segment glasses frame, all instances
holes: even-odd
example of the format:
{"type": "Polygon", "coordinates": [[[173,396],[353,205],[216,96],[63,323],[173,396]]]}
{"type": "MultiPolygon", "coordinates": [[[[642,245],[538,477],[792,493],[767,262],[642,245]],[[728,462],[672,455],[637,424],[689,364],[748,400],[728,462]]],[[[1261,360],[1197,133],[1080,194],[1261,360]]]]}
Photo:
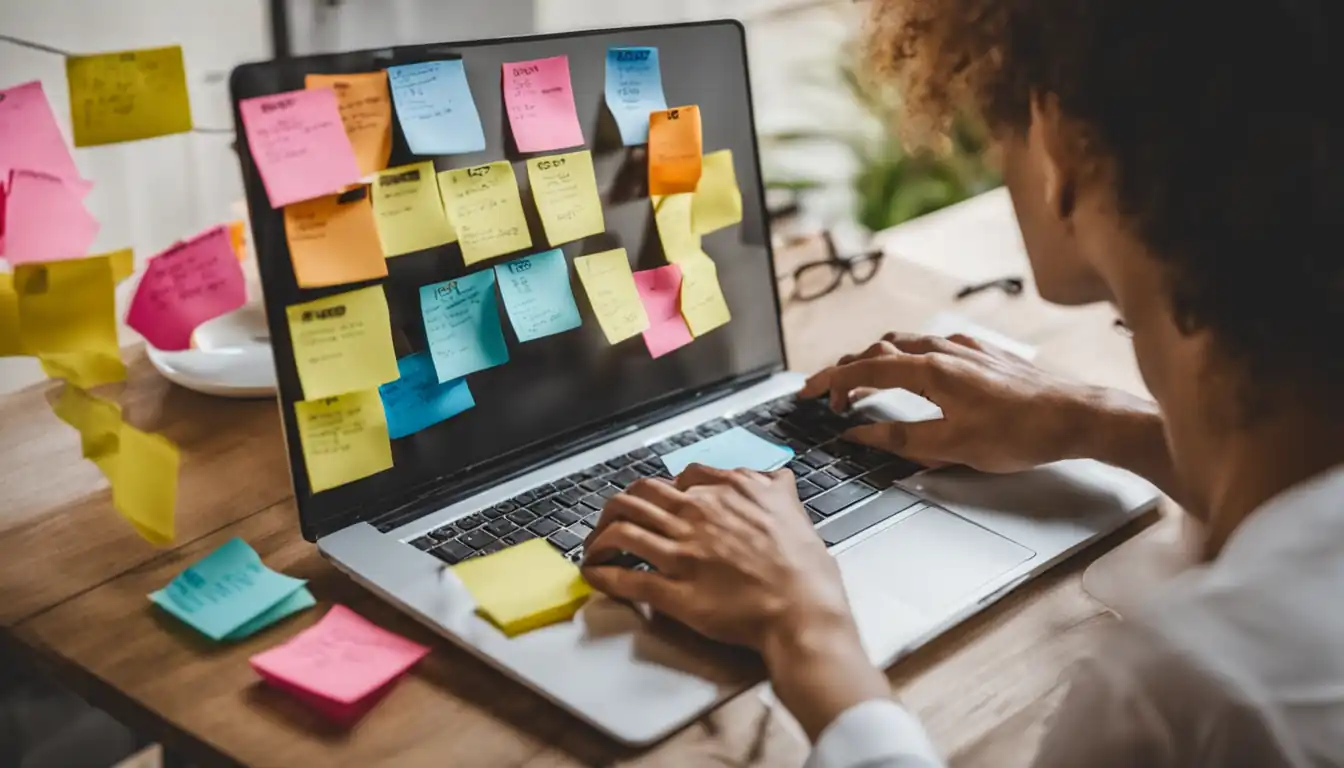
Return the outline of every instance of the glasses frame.
{"type": "Polygon", "coordinates": [[[780,279],[793,279],[793,285],[790,298],[796,301],[813,301],[824,297],[835,291],[841,284],[846,274],[857,285],[862,285],[872,280],[879,271],[885,255],[883,250],[875,249],[856,256],[846,257],[840,256],[830,232],[826,230],[821,234],[827,249],[827,258],[801,264],[790,274],[780,279]],[[804,295],[800,289],[802,275],[821,268],[828,268],[832,275],[832,281],[818,293],[804,295]],[[873,263],[872,271],[862,276],[856,269],[857,265],[873,263]]]}

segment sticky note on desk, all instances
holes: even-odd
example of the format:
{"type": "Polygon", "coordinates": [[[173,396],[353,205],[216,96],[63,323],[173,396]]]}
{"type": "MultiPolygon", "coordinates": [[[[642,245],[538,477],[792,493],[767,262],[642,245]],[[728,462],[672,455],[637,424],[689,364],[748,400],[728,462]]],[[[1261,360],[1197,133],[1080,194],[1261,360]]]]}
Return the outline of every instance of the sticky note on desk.
{"type": "Polygon", "coordinates": [[[71,184],[67,179],[31,170],[16,170],[11,173],[5,196],[5,258],[13,265],[81,258],[86,255],[101,226],[83,204],[83,190],[71,184]]]}
{"type": "Polygon", "coordinates": [[[562,149],[583,145],[584,139],[577,115],[567,56],[503,63],[503,86],[504,102],[518,151],[525,153],[562,149]]]}
{"type": "Polygon", "coordinates": [[[699,337],[731,321],[731,315],[719,279],[716,264],[706,255],[701,252],[678,262],[682,275],[681,311],[693,336],[699,337]]]}
{"type": "Polygon", "coordinates": [[[509,357],[501,325],[498,300],[495,289],[496,277],[493,269],[485,269],[456,279],[420,287],[420,298],[425,330],[438,380],[445,382],[506,363],[509,357]]]}
{"type": "Polygon", "coordinates": [[[212,228],[186,242],[180,243],[152,258],[137,288],[126,317],[127,325],[141,333],[152,346],[164,351],[190,349],[191,334],[200,324],[241,307],[246,302],[246,283],[225,224],[212,228]]]}
{"type": "Polygon", "coordinates": [[[650,113],[667,109],[661,76],[658,49],[653,47],[609,48],[606,59],[605,88],[606,103],[616,123],[624,145],[629,146],[645,144],[648,140],[650,113]]]}
{"type": "Polygon", "coordinates": [[[463,60],[457,59],[409,64],[389,68],[388,73],[398,118],[412,153],[418,155],[440,155],[484,151],[486,143],[478,111],[467,80],[463,60]]]}
{"type": "Polygon", "coordinates": [[[324,74],[309,74],[305,76],[305,89],[331,88],[335,93],[342,125],[354,153],[360,174],[367,175],[386,168],[390,157],[392,136],[391,127],[391,105],[388,86],[388,74],[384,71],[376,72],[328,75],[324,74]]]}
{"type": "Polygon", "coordinates": [[[633,278],[649,319],[649,328],[643,332],[643,337],[651,356],[657,358],[692,342],[693,338],[680,310],[680,298],[682,279],[680,268],[674,264],[658,268],[635,272],[633,278]]]}
{"type": "Polygon", "coordinates": [[[383,286],[375,285],[287,307],[286,311],[295,361],[305,400],[317,400],[356,391],[375,390],[380,385],[399,378],[392,338],[389,312],[383,286]]]}
{"type": "Polygon", "coordinates": [[[300,287],[324,287],[375,279],[387,276],[388,272],[371,205],[367,195],[344,201],[344,195],[330,195],[289,205],[284,208],[285,233],[297,282],[300,287]]]}
{"type": "Polygon", "coordinates": [[[739,223],[742,218],[742,198],[736,177],[731,150],[721,150],[705,155],[702,159],[702,169],[700,178],[692,198],[692,228],[695,234],[702,235],[739,223]]]}
{"type": "MultiPolygon", "coordinates": [[[[114,277],[109,259],[104,256],[58,262],[17,265],[13,274],[19,341],[24,354],[42,356],[65,354],[98,354],[120,360],[116,327],[114,277]]],[[[124,379],[124,367],[119,370],[124,379]]]]}
{"type": "Polygon", "coordinates": [[[372,186],[373,206],[379,235],[385,255],[389,258],[446,244],[456,240],[456,234],[446,215],[432,160],[390,169],[377,175],[372,186]]]}
{"type": "Polygon", "coordinates": [[[484,557],[474,558],[451,568],[476,600],[478,612],[510,637],[571,619],[591,593],[591,588],[582,578],[577,568],[543,539],[533,539],[484,557]]]}
{"type": "Polygon", "coordinates": [[[702,238],[692,230],[692,217],[693,195],[687,193],[662,196],[654,196],[650,198],[654,210],[655,222],[666,259],[670,263],[676,263],[700,255],[702,238]]]}
{"type": "Polygon", "coordinates": [[[380,386],[379,391],[386,417],[388,434],[391,439],[400,439],[447,420],[475,406],[474,398],[464,378],[456,379],[441,383],[438,379],[430,352],[421,352],[398,359],[399,379],[380,386]]]}
{"type": "Polygon", "coordinates": [[[525,342],[577,328],[581,325],[581,319],[573,295],[567,262],[562,249],[552,250],[517,259],[495,267],[499,288],[513,328],[519,340],[525,342]]]}
{"type": "Polygon", "coordinates": [[[457,234],[466,265],[531,247],[532,241],[522,206],[520,194],[512,165],[507,161],[497,161],[484,165],[441,172],[438,178],[448,218],[457,234]]]}
{"type": "Polygon", "coordinates": [[[41,83],[37,80],[0,90],[0,152],[0,183],[5,183],[14,169],[22,168],[72,180],[78,179],[79,173],[72,155],[60,130],[41,83]]]}
{"type": "Polygon", "coordinates": [[[794,451],[790,448],[772,443],[741,427],[735,427],[663,456],[662,460],[670,473],[676,476],[692,463],[725,470],[738,469],[747,469],[759,471],[772,471],[785,465],[795,456],[794,451]]]}
{"type": "Polygon", "coordinates": [[[651,113],[648,146],[649,195],[664,195],[694,192],[702,172],[702,139],[701,118],[698,106],[691,105],[651,113]]]}
{"type": "Polygon", "coordinates": [[[578,152],[534,158],[527,161],[528,174],[532,191],[549,244],[553,246],[604,232],[605,224],[591,154],[586,150],[578,152]]]}
{"type": "Polygon", "coordinates": [[[272,208],[279,208],[292,203],[340,192],[347,186],[358,184],[362,176],[353,148],[344,128],[335,91],[328,87],[249,98],[238,103],[249,148],[272,208]]]}
{"type": "Polygon", "coordinates": [[[69,57],[65,58],[75,147],[95,146],[187,132],[193,128],[182,50],[180,46],[69,57]]]}
{"type": "Polygon", "coordinates": [[[575,266],[601,328],[609,343],[615,344],[642,332],[649,327],[649,320],[635,284],[626,251],[620,248],[600,253],[576,257],[575,266]]]}
{"type": "Polygon", "coordinates": [[[347,393],[336,396],[297,402],[294,407],[311,492],[316,493],[353,482],[391,468],[393,464],[386,417],[377,389],[347,393]]]}

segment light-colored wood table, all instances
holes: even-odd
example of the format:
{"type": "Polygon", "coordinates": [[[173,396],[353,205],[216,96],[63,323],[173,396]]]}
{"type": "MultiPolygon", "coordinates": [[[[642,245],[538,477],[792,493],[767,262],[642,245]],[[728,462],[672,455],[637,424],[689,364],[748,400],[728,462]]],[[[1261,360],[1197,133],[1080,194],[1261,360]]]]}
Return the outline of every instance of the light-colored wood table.
{"type": "MultiPolygon", "coordinates": [[[[94,468],[79,458],[78,439],[46,407],[55,386],[43,384],[0,400],[0,482],[7,514],[0,535],[0,651],[25,654],[114,716],[201,764],[399,766],[800,765],[808,751],[784,718],[755,693],[746,693],[651,750],[639,752],[620,747],[416,624],[337,573],[299,535],[274,402],[233,402],[195,395],[159,380],[141,353],[134,353],[129,381],[115,391],[133,424],[169,435],[183,450],[177,543],[160,551],[140,542],[111,510],[109,491],[94,468]],[[382,625],[435,648],[352,732],[332,728],[290,699],[261,685],[245,660],[312,624],[332,602],[342,602],[382,625]],[[273,568],[307,580],[322,605],[236,645],[212,645],[154,610],[144,596],[234,535],[245,538],[273,568]]],[[[1140,522],[1109,538],[903,661],[890,672],[896,692],[922,719],[954,766],[1001,766],[1025,763],[1059,694],[1059,674],[1090,644],[1089,631],[1116,618],[1081,588],[1084,568],[1099,553],[1144,527],[1140,522]]],[[[1040,363],[1116,386],[1136,387],[1128,341],[1113,332],[1107,308],[1058,309],[1029,295],[1013,298],[990,292],[954,304],[955,280],[898,259],[889,259],[876,279],[862,288],[850,284],[814,303],[785,302],[785,331],[791,367],[806,372],[868,344],[890,329],[916,330],[938,310],[950,308],[1040,348],[1040,363]]],[[[813,250],[782,252],[782,266],[817,255],[813,250]]]]}

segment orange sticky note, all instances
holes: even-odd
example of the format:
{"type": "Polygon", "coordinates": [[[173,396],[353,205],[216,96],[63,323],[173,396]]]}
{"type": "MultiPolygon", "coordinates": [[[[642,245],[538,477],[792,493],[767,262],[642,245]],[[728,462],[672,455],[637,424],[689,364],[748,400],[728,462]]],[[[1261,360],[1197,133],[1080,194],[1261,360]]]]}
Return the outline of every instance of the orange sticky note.
{"type": "Polygon", "coordinates": [[[335,91],[343,126],[353,148],[361,174],[366,175],[386,168],[390,159],[392,135],[391,128],[392,120],[387,71],[332,75],[310,74],[305,77],[305,87],[309,89],[329,87],[335,91]]]}
{"type": "Polygon", "coordinates": [[[246,244],[246,222],[242,220],[236,220],[228,224],[228,231],[231,245],[237,256],[240,261],[245,261],[247,251],[246,244]]]}
{"type": "Polygon", "coordinates": [[[285,229],[297,282],[300,287],[321,287],[344,284],[386,277],[388,272],[369,197],[365,194],[354,201],[340,202],[344,196],[332,195],[286,206],[284,210],[285,229]]]}
{"type": "Polygon", "coordinates": [[[695,192],[702,173],[702,127],[698,106],[691,105],[651,113],[648,144],[649,186],[650,195],[663,195],[695,192]]]}

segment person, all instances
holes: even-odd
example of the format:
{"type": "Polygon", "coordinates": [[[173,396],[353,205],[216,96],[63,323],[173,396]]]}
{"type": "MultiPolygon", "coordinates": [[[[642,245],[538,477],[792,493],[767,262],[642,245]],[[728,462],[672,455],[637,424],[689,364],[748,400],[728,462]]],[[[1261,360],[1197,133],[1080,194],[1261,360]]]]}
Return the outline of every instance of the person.
{"type": "MultiPolygon", "coordinates": [[[[958,114],[978,117],[989,127],[1041,295],[1061,305],[1111,301],[1131,331],[1138,366],[1156,404],[1064,380],[966,338],[931,338],[895,333],[811,377],[800,397],[826,396],[837,411],[871,388],[903,387],[933,400],[945,414],[940,421],[857,426],[846,437],[935,467],[952,463],[1000,473],[1066,458],[1091,456],[1153,480],[1204,525],[1204,562],[1171,582],[1147,608],[1114,628],[1069,675],[1069,688],[1034,759],[1039,766],[1344,766],[1344,347],[1344,254],[1335,228],[1344,220],[1344,123],[1339,106],[1338,38],[1344,31],[1344,4],[1322,0],[873,0],[872,47],[882,82],[900,88],[913,138],[936,137],[958,114]]],[[[672,482],[643,481],[610,501],[589,541],[583,574],[598,591],[640,602],[718,640],[758,650],[779,698],[815,742],[810,762],[817,767],[941,765],[916,719],[892,700],[886,678],[865,660],[836,565],[804,516],[788,471],[765,474],[691,467],[672,482]],[[654,573],[602,565],[623,550],[649,561],[654,573]]]]}

